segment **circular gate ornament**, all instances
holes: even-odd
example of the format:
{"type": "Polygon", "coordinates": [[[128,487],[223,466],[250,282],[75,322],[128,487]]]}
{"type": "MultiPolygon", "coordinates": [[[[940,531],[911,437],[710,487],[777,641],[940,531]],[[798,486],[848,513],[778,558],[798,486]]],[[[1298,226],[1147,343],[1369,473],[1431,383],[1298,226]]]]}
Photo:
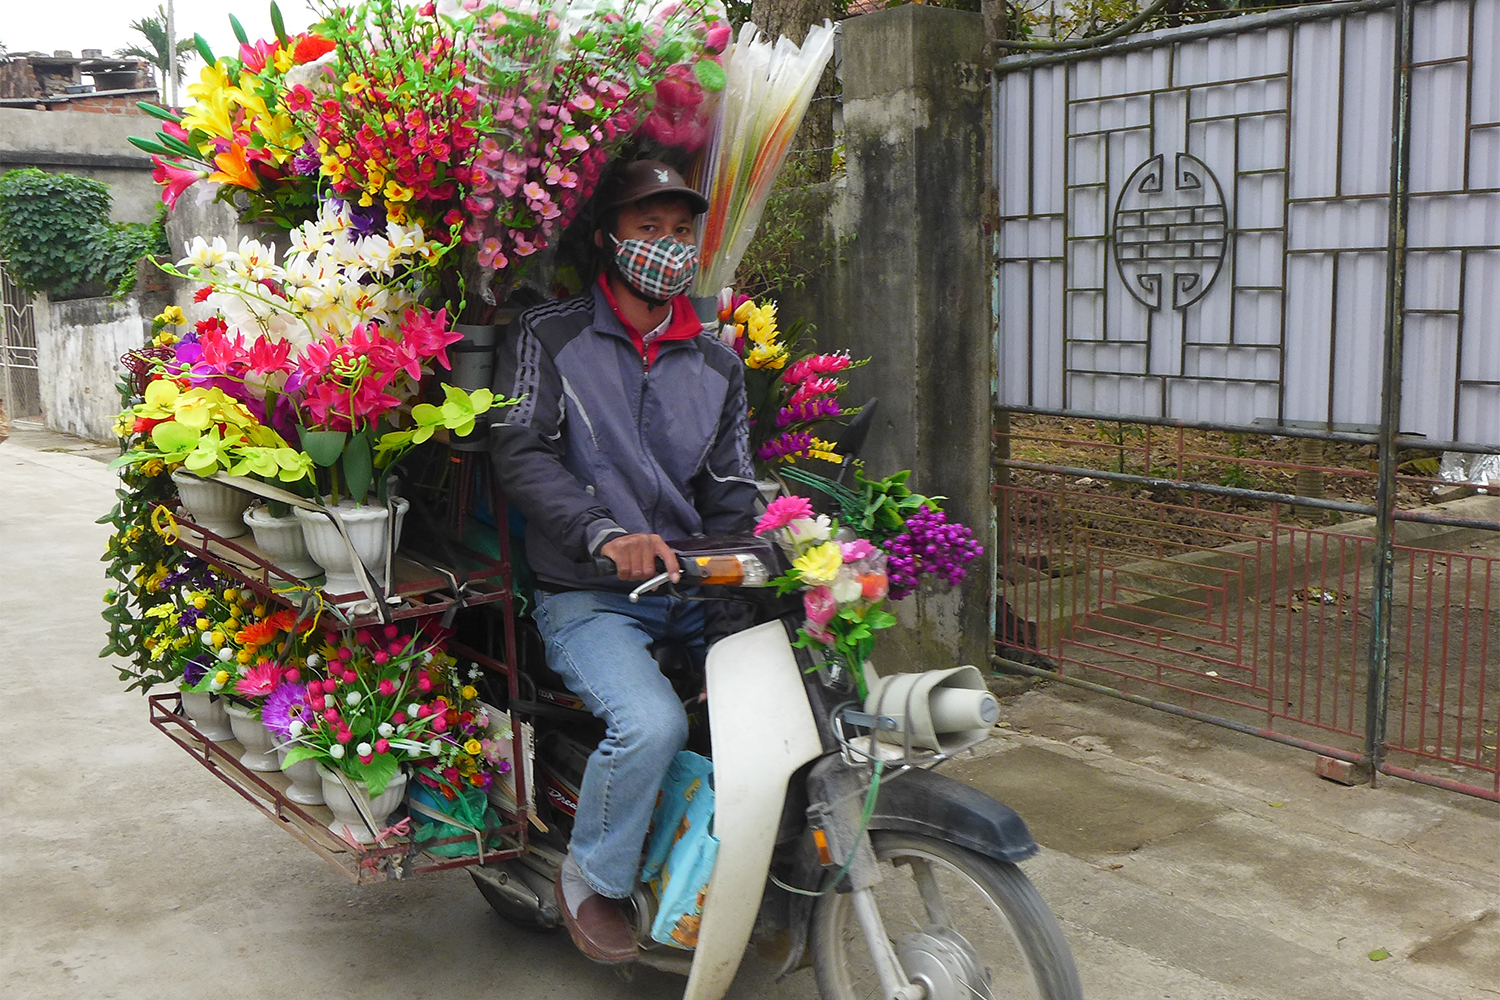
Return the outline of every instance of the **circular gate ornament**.
{"type": "Polygon", "coordinates": [[[1150,310],[1183,309],[1205,296],[1222,268],[1227,247],[1228,212],[1218,180],[1204,163],[1191,154],[1176,153],[1170,187],[1167,183],[1164,154],[1157,154],[1137,167],[1126,181],[1115,207],[1112,242],[1117,270],[1130,293],[1150,310]],[[1165,289],[1170,284],[1171,292],[1167,303],[1165,289]]]}

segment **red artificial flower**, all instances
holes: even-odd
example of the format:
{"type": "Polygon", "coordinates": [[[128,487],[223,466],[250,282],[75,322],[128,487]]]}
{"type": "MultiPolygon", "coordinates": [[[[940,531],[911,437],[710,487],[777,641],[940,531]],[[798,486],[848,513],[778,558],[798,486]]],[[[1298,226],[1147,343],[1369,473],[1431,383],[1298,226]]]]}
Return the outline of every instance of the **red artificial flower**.
{"type": "Polygon", "coordinates": [[[309,32],[297,36],[292,52],[294,64],[302,64],[314,61],[336,48],[334,42],[313,33],[309,32]]]}
{"type": "MultiPolygon", "coordinates": [[[[214,332],[223,333],[227,331],[227,325],[222,318],[215,316],[196,322],[195,329],[200,336],[214,332]]],[[[212,286],[205,286],[204,292],[211,292],[212,286]]],[[[203,294],[203,298],[207,299],[207,294],[203,294]]],[[[195,301],[201,301],[195,297],[195,301]]]]}
{"type": "Polygon", "coordinates": [[[194,293],[193,300],[196,303],[203,303],[213,292],[215,288],[211,285],[204,285],[194,293]]]}

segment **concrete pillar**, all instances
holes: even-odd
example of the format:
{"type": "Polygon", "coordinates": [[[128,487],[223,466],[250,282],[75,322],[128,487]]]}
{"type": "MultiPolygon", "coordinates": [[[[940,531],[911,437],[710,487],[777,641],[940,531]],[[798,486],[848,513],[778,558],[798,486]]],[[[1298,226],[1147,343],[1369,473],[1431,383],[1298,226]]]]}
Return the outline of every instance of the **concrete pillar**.
{"type": "Polygon", "coordinates": [[[977,14],[909,4],[843,21],[842,66],[847,175],[837,189],[830,215],[834,237],[844,242],[837,263],[811,282],[808,293],[785,296],[784,316],[803,315],[816,324],[819,347],[875,356],[872,364],[851,374],[849,401],[879,396],[879,419],[864,456],[873,475],[913,468],[913,486],[921,492],[944,495],[951,516],[970,526],[988,549],[959,593],[945,586],[910,597],[895,608],[902,625],[883,638],[876,657],[881,669],[928,669],[963,662],[987,667],[992,643],[990,609],[995,564],[989,548],[991,519],[990,470],[993,343],[988,295],[991,281],[983,222],[986,104],[982,20],[977,14]]]}

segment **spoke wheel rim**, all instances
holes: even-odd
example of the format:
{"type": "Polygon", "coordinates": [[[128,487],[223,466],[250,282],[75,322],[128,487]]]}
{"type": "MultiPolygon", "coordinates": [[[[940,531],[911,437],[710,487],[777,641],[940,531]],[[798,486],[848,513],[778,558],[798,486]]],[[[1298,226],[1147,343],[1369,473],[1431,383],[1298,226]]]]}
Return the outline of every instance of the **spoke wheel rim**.
{"type": "MultiPolygon", "coordinates": [[[[877,851],[878,860],[890,864],[875,892],[881,915],[905,974],[928,989],[928,1000],[1041,1000],[1043,994],[1012,921],[981,882],[946,858],[916,847],[903,845],[877,851]],[[925,868],[941,888],[942,900],[952,916],[948,927],[931,922],[931,902],[918,887],[925,868]],[[986,917],[982,934],[964,932],[977,914],[986,917]]],[[[841,996],[864,1000],[879,1000],[883,997],[852,902],[846,895],[838,897],[834,922],[842,960],[834,972],[841,996]]]]}

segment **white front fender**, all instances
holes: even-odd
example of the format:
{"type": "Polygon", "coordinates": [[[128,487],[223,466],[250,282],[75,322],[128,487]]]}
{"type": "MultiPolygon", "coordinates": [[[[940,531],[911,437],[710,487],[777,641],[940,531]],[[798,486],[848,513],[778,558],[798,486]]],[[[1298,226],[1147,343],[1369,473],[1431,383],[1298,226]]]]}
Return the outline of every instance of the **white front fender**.
{"type": "Polygon", "coordinates": [[[746,949],[760,905],[790,778],[799,767],[822,754],[822,747],[793,650],[781,621],[763,624],[724,639],[711,648],[706,664],[709,717],[712,736],[716,809],[713,829],[720,842],[715,866],[707,888],[697,946],[684,1000],[721,1000],[732,983],[746,949]]]}

